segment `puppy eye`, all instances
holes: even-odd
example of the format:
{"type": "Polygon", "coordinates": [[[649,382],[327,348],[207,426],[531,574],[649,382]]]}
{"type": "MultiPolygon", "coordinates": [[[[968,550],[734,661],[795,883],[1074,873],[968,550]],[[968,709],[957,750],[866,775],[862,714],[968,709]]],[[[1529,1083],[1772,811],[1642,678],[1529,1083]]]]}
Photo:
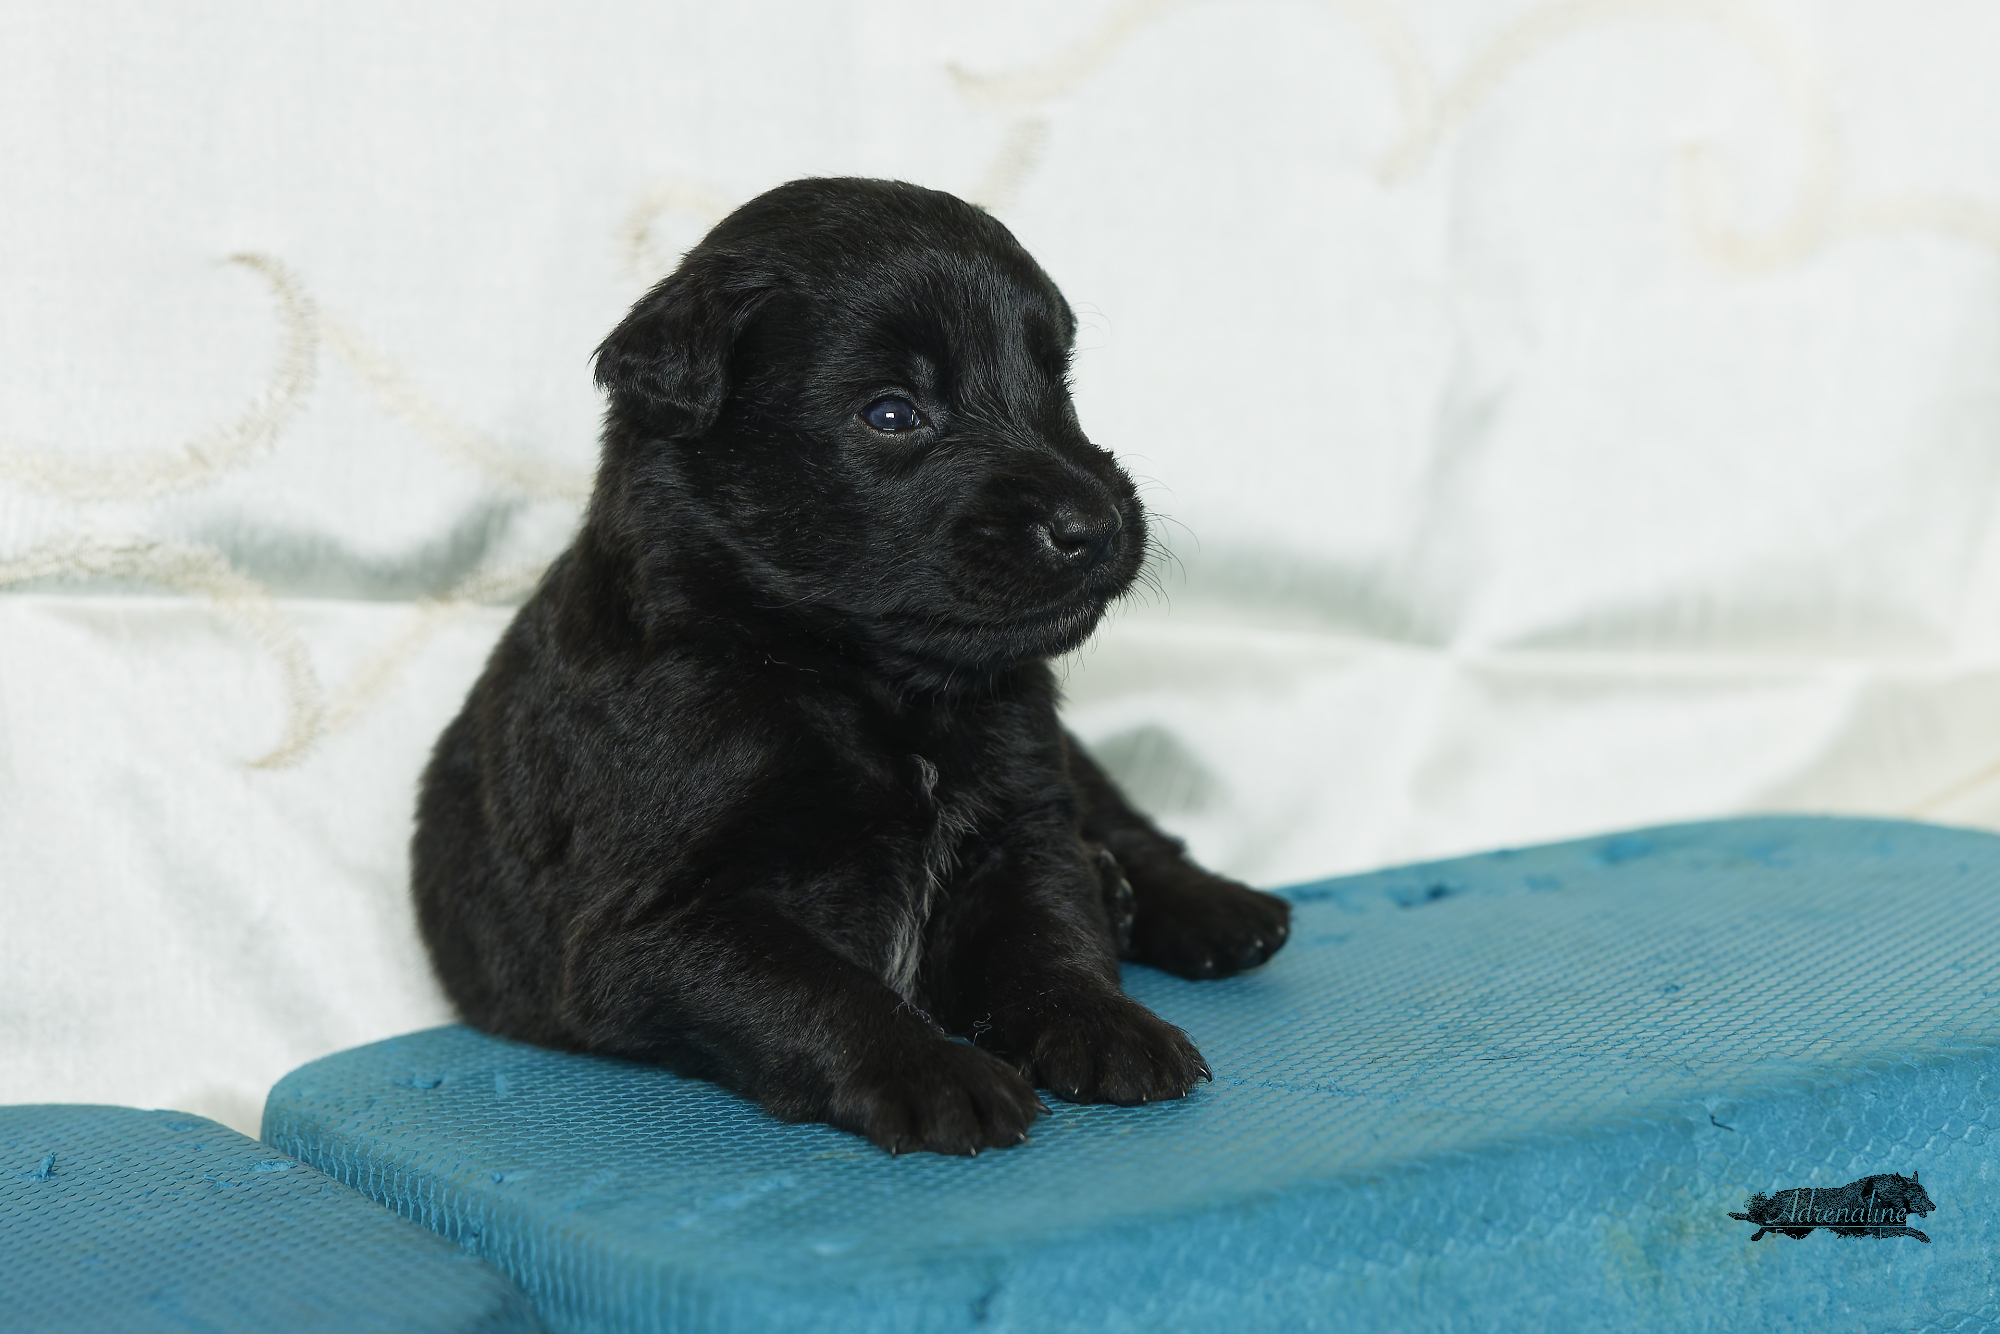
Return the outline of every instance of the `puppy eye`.
{"type": "Polygon", "coordinates": [[[888,397],[877,401],[862,411],[861,418],[874,429],[886,433],[894,433],[913,429],[921,424],[915,408],[908,400],[898,397],[888,397]]]}

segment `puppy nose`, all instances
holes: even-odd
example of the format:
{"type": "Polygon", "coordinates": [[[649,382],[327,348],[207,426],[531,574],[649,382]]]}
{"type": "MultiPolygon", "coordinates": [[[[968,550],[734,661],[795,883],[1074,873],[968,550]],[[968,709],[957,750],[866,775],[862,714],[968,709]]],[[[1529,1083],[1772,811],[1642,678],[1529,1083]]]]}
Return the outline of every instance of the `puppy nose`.
{"type": "Polygon", "coordinates": [[[1123,526],[1122,516],[1115,507],[1093,514],[1067,508],[1057,512],[1039,527],[1057,557],[1065,564],[1077,569],[1089,569],[1101,564],[1113,555],[1123,526]]]}

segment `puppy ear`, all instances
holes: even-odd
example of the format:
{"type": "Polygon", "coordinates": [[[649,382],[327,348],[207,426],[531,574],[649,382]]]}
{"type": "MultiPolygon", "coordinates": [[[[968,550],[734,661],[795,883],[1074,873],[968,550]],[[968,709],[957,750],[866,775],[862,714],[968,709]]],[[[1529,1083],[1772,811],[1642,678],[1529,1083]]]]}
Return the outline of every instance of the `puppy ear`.
{"type": "Polygon", "coordinates": [[[698,436],[713,424],[730,392],[729,369],[734,346],[769,290],[760,284],[732,280],[715,274],[709,265],[686,264],[647,293],[595,351],[595,382],[610,395],[613,413],[636,413],[650,428],[668,439],[698,436]]]}

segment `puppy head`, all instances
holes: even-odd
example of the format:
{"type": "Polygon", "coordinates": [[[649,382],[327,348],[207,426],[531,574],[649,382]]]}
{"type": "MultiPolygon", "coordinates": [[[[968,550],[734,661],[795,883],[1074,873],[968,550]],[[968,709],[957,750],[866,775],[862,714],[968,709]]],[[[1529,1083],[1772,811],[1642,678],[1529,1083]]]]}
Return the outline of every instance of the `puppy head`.
{"type": "Polygon", "coordinates": [[[896,182],[826,179],[797,181],[760,196],[723,221],[629,315],[597,351],[597,376],[611,403],[593,519],[701,556],[746,608],[803,618],[823,634],[853,641],[906,675],[944,680],[997,670],[1076,647],[1135,578],[1145,555],[1146,524],[1132,484],[1110,455],[1089,442],[1077,422],[1066,383],[1076,320],[1054,285],[1000,222],[952,196],[896,182]]]}

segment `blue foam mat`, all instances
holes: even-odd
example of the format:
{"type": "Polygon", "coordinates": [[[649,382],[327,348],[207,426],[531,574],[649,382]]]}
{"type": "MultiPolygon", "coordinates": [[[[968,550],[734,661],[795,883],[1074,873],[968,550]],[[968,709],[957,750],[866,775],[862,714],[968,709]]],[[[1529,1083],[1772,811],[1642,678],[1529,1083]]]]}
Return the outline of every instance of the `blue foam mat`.
{"type": "Polygon", "coordinates": [[[492,1268],[273,1149],[198,1116],[106,1106],[25,1105],[0,1107],[0,1328],[9,1334],[172,1331],[181,1334],[270,1334],[275,1331],[494,1334],[539,1328],[520,1292],[492,1268]]]}
{"type": "Polygon", "coordinates": [[[1133,967],[1129,990],[1192,1034],[1217,1074],[1185,1101],[1137,1109],[1059,1106],[1024,1146],[972,1160],[888,1155],[831,1128],[781,1125],[717,1088],[640,1065],[542,1051],[452,1027],[341,1053],[293,1072],[268,1099],[265,1139],[494,1261],[517,1278],[552,1328],[580,1330],[1737,1329],[1984,1329],[2000,1318],[1995,1132],[2000,1115],[2000,837],[1900,822],[1769,817],[1675,827],[1364,875],[1296,888],[1293,941],[1268,969],[1227,982],[1189,983],[1133,967]],[[1765,1237],[1732,1217],[1752,1191],[1839,1186],[1873,1173],[1918,1173],[1936,1209],[1911,1221],[1931,1237],[1765,1237]]]}

